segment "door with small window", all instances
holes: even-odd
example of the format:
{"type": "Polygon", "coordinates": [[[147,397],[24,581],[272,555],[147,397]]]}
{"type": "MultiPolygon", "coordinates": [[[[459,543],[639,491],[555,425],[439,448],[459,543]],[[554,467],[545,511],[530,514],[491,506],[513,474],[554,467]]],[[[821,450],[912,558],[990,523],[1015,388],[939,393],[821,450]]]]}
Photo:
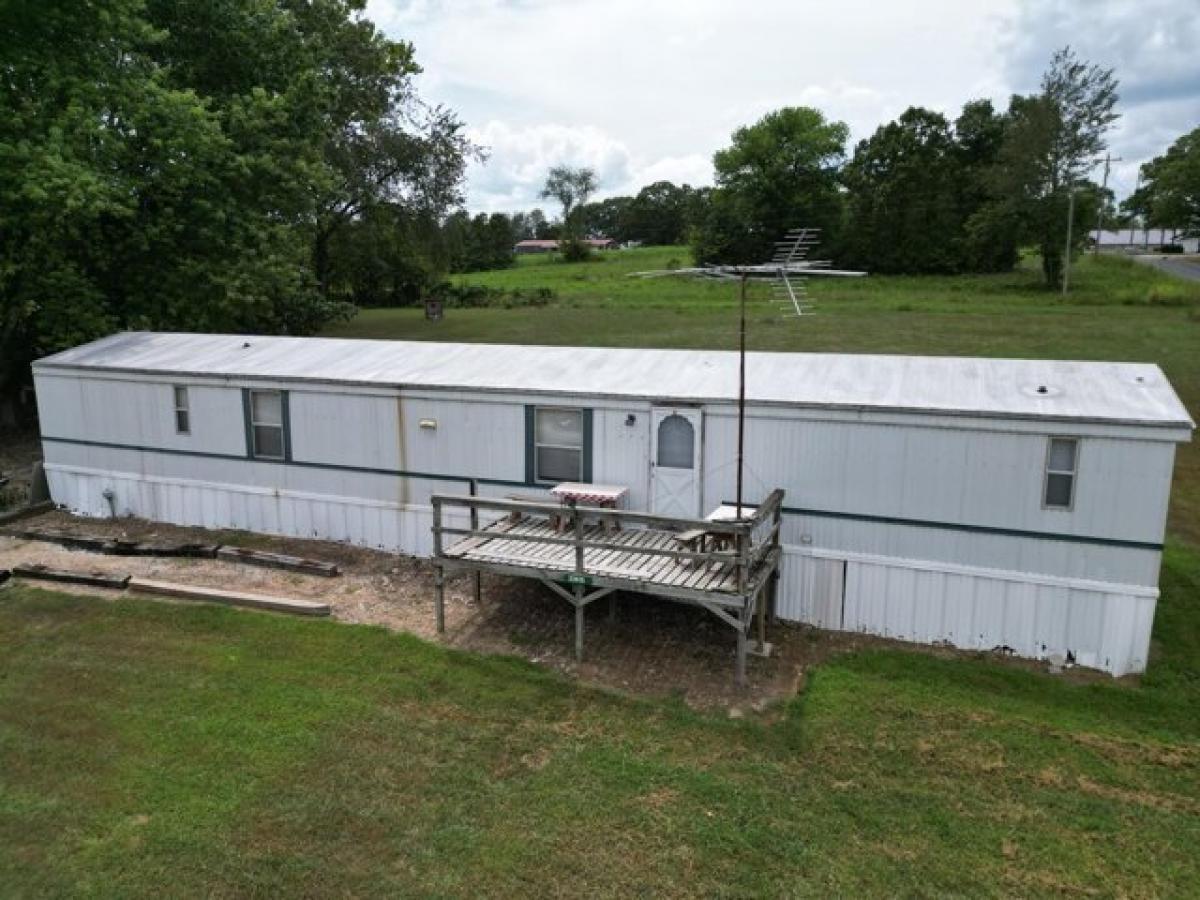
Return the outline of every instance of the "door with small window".
{"type": "Polygon", "coordinates": [[[701,411],[697,409],[660,407],[653,410],[651,420],[652,437],[651,446],[651,500],[653,513],[692,519],[701,515],[701,411]]]}

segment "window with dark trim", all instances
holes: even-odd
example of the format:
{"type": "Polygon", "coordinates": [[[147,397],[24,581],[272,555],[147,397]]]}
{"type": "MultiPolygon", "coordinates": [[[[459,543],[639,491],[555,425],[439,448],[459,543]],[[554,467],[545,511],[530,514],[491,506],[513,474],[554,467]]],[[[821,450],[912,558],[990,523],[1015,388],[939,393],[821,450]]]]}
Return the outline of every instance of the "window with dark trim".
{"type": "Polygon", "coordinates": [[[592,446],[593,418],[592,409],[530,405],[526,407],[526,481],[530,484],[546,484],[573,481],[590,482],[592,477],[592,446]]]}
{"type": "Polygon", "coordinates": [[[1043,498],[1043,506],[1050,509],[1071,509],[1073,505],[1077,472],[1079,442],[1077,438],[1051,437],[1048,442],[1043,498]]]}
{"type": "Polygon", "coordinates": [[[535,410],[534,452],[535,456],[535,480],[541,482],[566,482],[583,480],[583,456],[584,434],[582,410],[576,409],[540,407],[535,410]]]}
{"type": "Polygon", "coordinates": [[[285,392],[277,390],[251,390],[244,392],[249,456],[260,459],[284,460],[289,458],[287,410],[287,397],[285,392]]]}
{"type": "Polygon", "coordinates": [[[186,386],[173,386],[174,417],[176,433],[181,434],[190,434],[190,415],[188,389],[186,386]]]}

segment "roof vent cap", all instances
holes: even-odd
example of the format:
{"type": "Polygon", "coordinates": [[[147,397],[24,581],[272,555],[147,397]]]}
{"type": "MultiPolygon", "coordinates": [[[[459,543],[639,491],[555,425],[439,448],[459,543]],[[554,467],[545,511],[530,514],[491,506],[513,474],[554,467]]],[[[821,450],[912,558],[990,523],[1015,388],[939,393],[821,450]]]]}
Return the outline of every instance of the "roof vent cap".
{"type": "Polygon", "coordinates": [[[1061,388],[1045,383],[1036,383],[1022,386],[1020,390],[1025,395],[1041,399],[1060,396],[1063,393],[1061,388]]]}

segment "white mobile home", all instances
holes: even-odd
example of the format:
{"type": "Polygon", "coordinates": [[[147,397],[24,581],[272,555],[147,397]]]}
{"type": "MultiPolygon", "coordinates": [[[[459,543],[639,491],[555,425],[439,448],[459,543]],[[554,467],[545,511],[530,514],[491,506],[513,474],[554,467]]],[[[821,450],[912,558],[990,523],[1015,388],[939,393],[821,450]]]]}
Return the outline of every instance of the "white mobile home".
{"type": "MultiPolygon", "coordinates": [[[[34,366],[47,475],[55,502],[87,516],[134,515],[177,523],[333,539],[420,555],[431,553],[430,495],[474,489],[484,496],[532,495],[562,481],[626,486],[627,508],[695,518],[732,499],[735,491],[737,354],[721,352],[541,347],[126,332],[46,358],[34,366]]],[[[1157,366],[1144,364],[754,352],[747,357],[746,499],[784,489],[779,616],[826,627],[971,648],[1005,647],[1030,658],[1059,654],[1118,675],[1145,669],[1176,444],[1190,439],[1193,422],[1157,366]]]]}

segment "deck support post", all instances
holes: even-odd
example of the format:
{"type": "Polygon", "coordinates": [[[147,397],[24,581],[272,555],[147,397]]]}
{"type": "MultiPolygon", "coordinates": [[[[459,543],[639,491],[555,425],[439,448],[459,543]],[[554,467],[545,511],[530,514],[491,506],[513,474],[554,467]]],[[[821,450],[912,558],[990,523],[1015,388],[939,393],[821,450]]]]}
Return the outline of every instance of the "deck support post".
{"type": "Polygon", "coordinates": [[[445,634],[444,590],[445,575],[443,566],[437,565],[434,570],[435,598],[436,630],[438,634],[445,634]]]}
{"type": "Polygon", "coordinates": [[[583,587],[576,585],[574,589],[575,625],[575,657],[577,662],[582,662],[583,654],[584,616],[585,605],[583,597],[583,587]]]}
{"type": "Polygon", "coordinates": [[[615,591],[609,595],[609,619],[610,623],[615,623],[617,620],[617,595],[615,591]]]}
{"type": "Polygon", "coordinates": [[[770,582],[768,582],[768,586],[761,591],[756,600],[756,608],[758,652],[765,653],[766,649],[766,642],[765,637],[766,627],[766,615],[767,597],[763,595],[770,590],[770,582]]]}
{"type": "Polygon", "coordinates": [[[481,570],[474,571],[473,586],[474,601],[477,606],[481,603],[481,584],[482,574],[481,570]]]}
{"type": "Polygon", "coordinates": [[[740,623],[737,629],[737,644],[736,657],[735,680],[738,687],[745,687],[747,682],[746,673],[747,639],[746,628],[740,623]]]}

